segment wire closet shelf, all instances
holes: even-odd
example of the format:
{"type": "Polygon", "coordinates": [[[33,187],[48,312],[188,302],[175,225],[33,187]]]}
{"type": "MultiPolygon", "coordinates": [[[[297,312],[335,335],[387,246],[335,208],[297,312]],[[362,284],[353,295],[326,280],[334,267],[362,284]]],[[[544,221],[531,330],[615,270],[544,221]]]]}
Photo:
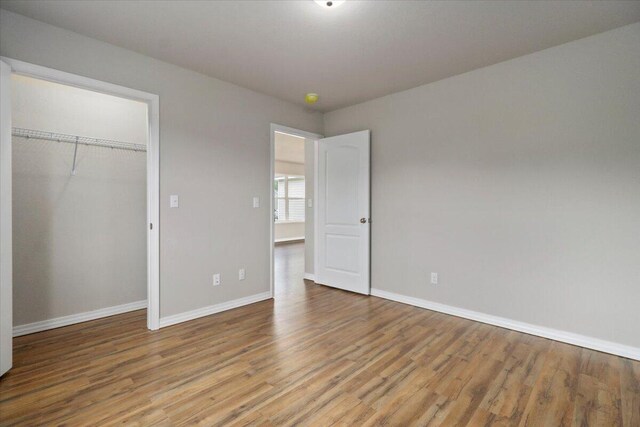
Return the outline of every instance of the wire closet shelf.
{"type": "Polygon", "coordinates": [[[105,147],[108,148],[140,152],[147,152],[147,145],[111,140],[101,139],[83,136],[58,133],[36,130],[13,127],[12,132],[13,136],[25,138],[26,140],[33,139],[61,142],[74,144],[73,164],[71,174],[76,176],[76,165],[78,146],[79,145],[105,147]]]}
{"type": "Polygon", "coordinates": [[[133,151],[140,152],[147,152],[147,145],[112,140],[93,138],[91,137],[65,134],[28,129],[12,127],[12,136],[21,137],[28,139],[34,139],[68,143],[77,144],[88,146],[94,146],[133,151]]]}

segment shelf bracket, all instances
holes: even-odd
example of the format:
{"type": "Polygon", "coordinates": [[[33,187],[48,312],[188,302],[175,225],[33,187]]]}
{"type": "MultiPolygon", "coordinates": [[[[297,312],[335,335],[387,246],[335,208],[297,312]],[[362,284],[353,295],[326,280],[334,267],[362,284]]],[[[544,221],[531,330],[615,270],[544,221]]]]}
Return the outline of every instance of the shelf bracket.
{"type": "Polygon", "coordinates": [[[75,137],[75,142],[74,153],[72,170],[71,175],[74,176],[76,175],[76,164],[78,145],[78,136],[75,137]]]}

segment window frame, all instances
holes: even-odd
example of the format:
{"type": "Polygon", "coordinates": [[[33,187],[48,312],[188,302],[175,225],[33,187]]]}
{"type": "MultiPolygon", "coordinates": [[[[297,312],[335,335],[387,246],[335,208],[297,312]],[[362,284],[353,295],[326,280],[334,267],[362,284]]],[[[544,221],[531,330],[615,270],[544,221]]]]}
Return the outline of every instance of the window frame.
{"type": "Polygon", "coordinates": [[[306,183],[305,176],[299,175],[282,174],[284,175],[274,177],[274,181],[283,181],[285,186],[284,193],[284,197],[280,197],[274,188],[274,214],[279,205],[278,200],[284,200],[285,212],[285,219],[280,219],[278,214],[278,219],[274,219],[274,223],[277,224],[305,223],[306,219],[306,211],[305,214],[305,219],[301,220],[297,219],[293,220],[289,219],[290,213],[289,200],[303,200],[303,206],[306,199],[306,190],[304,196],[300,197],[289,197],[289,179],[305,181],[305,189],[306,187],[306,183]]]}

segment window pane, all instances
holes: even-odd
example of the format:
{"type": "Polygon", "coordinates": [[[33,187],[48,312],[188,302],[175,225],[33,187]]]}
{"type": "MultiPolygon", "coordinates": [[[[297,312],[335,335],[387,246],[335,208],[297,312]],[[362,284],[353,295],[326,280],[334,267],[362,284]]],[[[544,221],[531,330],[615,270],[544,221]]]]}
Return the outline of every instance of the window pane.
{"type": "Polygon", "coordinates": [[[294,221],[305,221],[305,208],[304,199],[289,199],[289,220],[294,221]]]}
{"type": "Polygon", "coordinates": [[[285,185],[284,178],[280,178],[282,179],[276,179],[275,181],[275,185],[276,197],[285,197],[285,185]]]}
{"type": "Polygon", "coordinates": [[[276,202],[276,211],[275,213],[276,221],[282,221],[286,220],[285,207],[285,199],[277,199],[276,202]]]}
{"type": "Polygon", "coordinates": [[[288,182],[289,186],[289,193],[288,198],[305,198],[305,183],[304,178],[294,178],[290,177],[288,182]]]}

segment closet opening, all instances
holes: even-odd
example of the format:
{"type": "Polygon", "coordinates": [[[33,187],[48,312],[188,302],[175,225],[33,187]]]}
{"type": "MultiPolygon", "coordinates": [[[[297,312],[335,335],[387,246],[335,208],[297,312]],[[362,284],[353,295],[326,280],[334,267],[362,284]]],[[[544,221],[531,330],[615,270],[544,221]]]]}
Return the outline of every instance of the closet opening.
{"type": "Polygon", "coordinates": [[[149,103],[25,75],[13,73],[11,77],[13,260],[13,335],[18,336],[127,312],[140,311],[131,315],[147,323],[148,291],[148,155],[150,136],[149,103]]]}

